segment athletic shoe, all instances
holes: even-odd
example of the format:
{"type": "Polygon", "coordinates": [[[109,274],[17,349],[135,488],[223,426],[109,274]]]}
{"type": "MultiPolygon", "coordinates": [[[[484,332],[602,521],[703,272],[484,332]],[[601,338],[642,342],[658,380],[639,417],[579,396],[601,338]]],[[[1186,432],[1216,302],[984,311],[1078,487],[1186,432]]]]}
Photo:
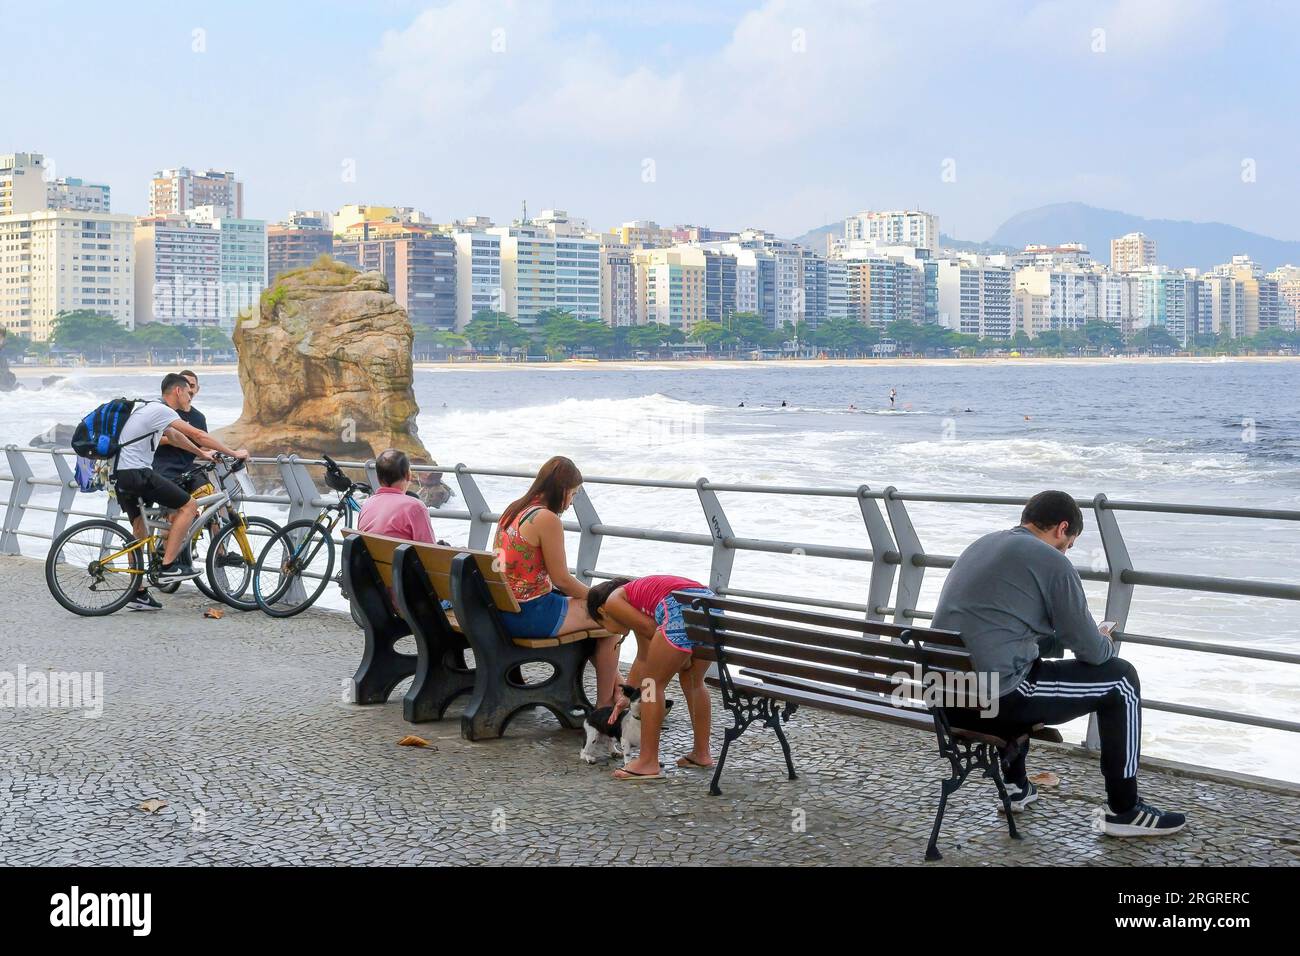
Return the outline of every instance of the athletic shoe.
{"type": "Polygon", "coordinates": [[[1006,783],[1010,805],[1013,812],[1022,812],[1031,804],[1038,800],[1038,789],[1032,782],[1026,781],[1022,784],[1006,783]]]}
{"type": "Polygon", "coordinates": [[[190,567],[188,568],[175,561],[172,565],[163,565],[158,574],[158,584],[165,584],[193,579],[199,577],[199,572],[190,567]]]}
{"type": "Polygon", "coordinates": [[[1166,835],[1182,830],[1186,823],[1185,814],[1162,811],[1140,800],[1135,807],[1123,814],[1116,814],[1107,806],[1094,811],[1093,826],[1096,831],[1107,835],[1122,837],[1166,835]]]}
{"type": "Polygon", "coordinates": [[[215,563],[219,567],[242,567],[247,566],[242,554],[228,552],[218,556],[215,563]]]}
{"type": "Polygon", "coordinates": [[[153,611],[162,609],[162,605],[146,591],[142,590],[130,601],[126,604],[126,609],[130,611],[153,611]]]}

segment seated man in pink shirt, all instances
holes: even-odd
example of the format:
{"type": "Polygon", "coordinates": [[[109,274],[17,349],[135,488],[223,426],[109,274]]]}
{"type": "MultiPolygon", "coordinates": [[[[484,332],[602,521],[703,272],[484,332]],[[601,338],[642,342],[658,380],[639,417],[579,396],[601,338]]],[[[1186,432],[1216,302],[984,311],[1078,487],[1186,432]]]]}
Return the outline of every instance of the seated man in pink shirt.
{"type": "Polygon", "coordinates": [[[358,529],[362,532],[383,535],[423,543],[436,543],[427,508],[421,500],[405,493],[413,480],[408,456],[398,449],[388,448],[378,456],[375,463],[376,473],[381,485],[363,504],[358,520],[358,529]]]}

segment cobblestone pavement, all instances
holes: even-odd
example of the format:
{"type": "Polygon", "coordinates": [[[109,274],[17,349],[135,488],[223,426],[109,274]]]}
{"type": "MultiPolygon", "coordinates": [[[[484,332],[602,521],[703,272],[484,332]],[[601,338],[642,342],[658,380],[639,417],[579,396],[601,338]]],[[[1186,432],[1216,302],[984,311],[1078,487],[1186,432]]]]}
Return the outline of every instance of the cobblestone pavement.
{"type": "MultiPolygon", "coordinates": [[[[930,737],[913,731],[803,709],[787,726],[801,778],[788,782],[775,737],[757,727],[733,746],[720,798],[708,796],[706,773],[670,770],[668,780],[643,785],[615,782],[610,767],[579,762],[580,737],[540,712],[518,716],[501,740],[472,744],[459,737],[458,719],[412,726],[402,720],[400,693],[385,705],[362,707],[343,703],[342,687],[359,660],[362,639],[347,617],[314,611],[286,621],[229,611],[218,621],[201,617],[207,603],[186,584],[161,611],[79,619],[57,606],[47,593],[40,562],[0,557],[0,671],[103,671],[105,704],[100,720],[67,709],[0,709],[0,864],[228,864],[655,863],[920,864],[944,771],[930,737]],[[395,745],[408,732],[432,741],[429,750],[395,745]],[[167,804],[153,815],[136,808],[151,798],[167,804]]],[[[1104,864],[1113,865],[1300,864],[1300,799],[1232,784],[1196,780],[1161,772],[1144,772],[1143,791],[1156,805],[1188,811],[1189,829],[1169,839],[1119,841],[1090,831],[1089,814],[1103,799],[1095,761],[1042,749],[1031,759],[1031,770],[1054,770],[1062,783],[1018,818],[1025,840],[1008,839],[991,782],[973,780],[950,801],[941,842],[946,865],[1104,864]]],[[[685,752],[690,734],[683,712],[669,720],[664,760],[685,752]]],[[[715,707],[715,738],[726,717],[715,707]]]]}

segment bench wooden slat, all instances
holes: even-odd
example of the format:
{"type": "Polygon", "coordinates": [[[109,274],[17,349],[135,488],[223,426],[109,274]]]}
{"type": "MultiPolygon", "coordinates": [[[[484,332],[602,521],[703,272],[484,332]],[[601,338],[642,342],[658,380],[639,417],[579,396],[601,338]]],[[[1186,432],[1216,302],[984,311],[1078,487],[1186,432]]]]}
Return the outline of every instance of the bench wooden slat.
{"type": "MultiPolygon", "coordinates": [[[[923,731],[934,732],[934,720],[930,714],[922,710],[894,706],[886,699],[827,692],[827,688],[817,688],[815,684],[806,689],[787,678],[779,682],[758,680],[756,674],[749,681],[736,681],[738,689],[744,691],[754,691],[771,698],[825,710],[878,720],[923,731]]],[[[1007,746],[1006,738],[963,728],[952,728],[951,735],[989,744],[999,748],[1007,746]]],[[[717,678],[708,677],[705,683],[721,686],[717,678]]]]}
{"type": "Polygon", "coordinates": [[[518,613],[519,606],[502,573],[494,568],[495,555],[490,552],[450,546],[413,542],[398,538],[346,529],[344,535],[358,535],[365,539],[368,549],[376,562],[391,565],[393,551],[401,544],[411,544],[416,550],[426,574],[440,599],[450,600],[450,562],[460,553],[472,554],[498,610],[518,613]]]}
{"type": "MultiPolygon", "coordinates": [[[[966,672],[974,669],[967,651],[943,647],[926,647],[899,641],[887,641],[874,637],[829,633],[728,614],[713,616],[715,627],[732,635],[739,633],[768,637],[803,646],[830,648],[877,658],[892,658],[896,667],[911,662],[924,664],[934,669],[966,672]]],[[[688,608],[683,608],[683,619],[689,626],[693,640],[708,642],[710,612],[688,608]]],[[[734,639],[729,636],[724,639],[724,645],[734,639]]]]}
{"type": "MultiPolygon", "coordinates": [[[[763,657],[750,653],[733,651],[728,648],[725,652],[726,661],[728,665],[807,679],[821,683],[835,683],[887,695],[892,694],[900,685],[876,676],[849,671],[833,671],[828,668],[786,659],[763,657]]],[[[718,662],[712,646],[702,645],[694,648],[694,655],[710,662],[718,662]]],[[[907,687],[910,681],[902,686],[907,687]]]]}
{"type": "Polygon", "coordinates": [[[696,600],[721,610],[842,630],[888,637],[898,637],[905,631],[912,631],[914,639],[958,648],[962,647],[960,636],[956,632],[920,626],[903,626],[881,622],[867,621],[861,618],[852,619],[823,613],[775,605],[769,605],[720,597],[708,597],[681,594],[677,595],[683,606],[688,608],[696,600]]]}
{"type": "MultiPolygon", "coordinates": [[[[472,554],[498,610],[516,613],[521,609],[502,573],[494,568],[495,557],[492,553],[443,545],[436,545],[345,529],[344,535],[356,535],[363,539],[386,585],[391,588],[393,555],[397,547],[404,544],[410,545],[418,558],[439,600],[450,600],[450,579],[451,563],[458,554],[472,554]]],[[[548,637],[511,639],[518,646],[532,648],[555,647],[591,638],[602,638],[612,636],[611,632],[601,629],[589,629],[548,637]]],[[[448,610],[447,619],[453,630],[460,631],[460,626],[453,613],[448,610]]]]}
{"type": "MultiPolygon", "coordinates": [[[[722,644],[724,655],[729,661],[734,650],[748,651],[851,671],[864,671],[888,677],[902,672],[909,681],[914,679],[915,671],[912,662],[855,653],[804,643],[793,643],[748,635],[732,633],[729,629],[718,629],[716,633],[722,644]]],[[[925,671],[963,675],[969,672],[953,668],[927,666],[925,671]]]]}

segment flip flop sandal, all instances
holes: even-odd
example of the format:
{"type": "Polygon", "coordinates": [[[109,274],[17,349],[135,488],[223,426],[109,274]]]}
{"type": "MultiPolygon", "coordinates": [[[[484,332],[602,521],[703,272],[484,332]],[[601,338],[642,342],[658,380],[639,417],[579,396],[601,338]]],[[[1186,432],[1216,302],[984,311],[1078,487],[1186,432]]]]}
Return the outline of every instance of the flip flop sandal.
{"type": "Polygon", "coordinates": [[[645,774],[632,771],[625,767],[621,767],[615,771],[611,778],[617,781],[632,782],[646,782],[666,779],[662,773],[645,774]],[[620,773],[626,776],[619,776],[620,773]]]}
{"type": "Polygon", "coordinates": [[[677,767],[683,769],[693,769],[712,770],[716,766],[713,764],[705,764],[697,762],[688,755],[678,758],[676,765],[677,767]]]}

